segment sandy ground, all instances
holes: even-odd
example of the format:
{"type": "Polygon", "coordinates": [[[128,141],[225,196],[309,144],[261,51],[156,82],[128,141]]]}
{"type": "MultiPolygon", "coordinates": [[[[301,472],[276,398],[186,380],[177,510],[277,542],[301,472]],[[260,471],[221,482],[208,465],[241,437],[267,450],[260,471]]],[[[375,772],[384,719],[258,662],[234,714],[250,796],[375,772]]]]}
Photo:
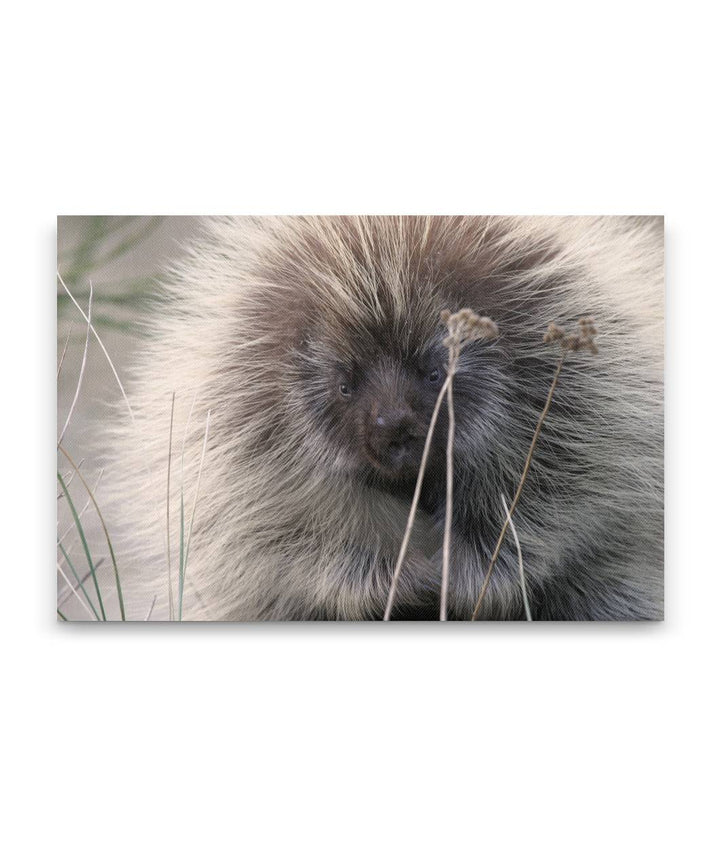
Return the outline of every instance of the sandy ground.
{"type": "MultiPolygon", "coordinates": [[[[92,279],[94,299],[93,315],[100,336],[123,382],[134,356],[143,346],[143,336],[133,325],[142,314],[152,310],[147,304],[166,265],[182,255],[185,243],[198,233],[200,218],[182,217],[152,218],[148,217],[118,218],[62,217],[58,219],[58,270],[86,312],[89,283],[92,279]],[[137,299],[125,299],[130,291],[137,299]]],[[[117,418],[112,408],[123,398],[99,343],[91,337],[80,391],[62,443],[77,464],[92,489],[99,482],[96,499],[103,510],[103,485],[112,478],[112,473],[100,472],[104,426],[109,418],[117,418]]],[[[67,348],[58,379],[58,436],[62,430],[76,394],[85,345],[87,326],[79,311],[64,298],[58,298],[58,364],[67,341],[67,348]]],[[[68,488],[82,521],[93,560],[101,562],[96,571],[109,618],[120,618],[114,578],[106,541],[96,513],[88,501],[87,493],[64,456],[58,453],[58,469],[68,482],[68,488]]],[[[64,497],[58,500],[58,536],[81,580],[89,571],[87,559],[64,497]]],[[[67,561],[58,548],[58,605],[68,620],[83,620],[91,617],[74,595],[60,570],[75,584],[67,561]]],[[[144,618],[150,604],[127,603],[129,618],[144,618]]],[[[133,573],[133,568],[121,567],[123,578],[133,573]]],[[[92,581],[88,578],[83,584],[92,595],[92,581]]],[[[113,521],[106,521],[112,537],[113,521]]],[[[161,619],[167,616],[154,613],[153,618],[161,619]]],[[[58,294],[65,294],[58,282],[58,294]]]]}

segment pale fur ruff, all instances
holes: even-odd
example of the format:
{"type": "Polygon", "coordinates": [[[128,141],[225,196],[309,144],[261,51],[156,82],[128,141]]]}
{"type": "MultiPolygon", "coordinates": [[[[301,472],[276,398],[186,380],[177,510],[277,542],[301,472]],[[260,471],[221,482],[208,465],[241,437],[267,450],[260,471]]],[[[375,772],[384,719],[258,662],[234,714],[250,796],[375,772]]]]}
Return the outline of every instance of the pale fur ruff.
{"type": "MultiPolygon", "coordinates": [[[[154,594],[167,597],[165,545],[167,471],[171,397],[175,393],[170,519],[172,586],[177,600],[181,477],[184,485],[185,532],[189,527],[207,412],[209,433],[187,570],[184,618],[240,619],[358,619],[381,616],[407,515],[408,502],[354,479],[343,449],[328,441],[305,405],[293,361],[308,318],[305,302],[318,307],[318,324],[357,330],[370,320],[390,325],[396,336],[437,321],[457,274],[464,280],[457,299],[494,317],[500,327],[499,352],[530,379],[529,386],[503,387],[503,374],[487,374],[493,398],[489,425],[459,425],[457,443],[460,466],[450,591],[450,608],[456,618],[469,618],[503,517],[500,492],[510,500],[558,354],[540,340],[550,320],[572,326],[579,316],[594,316],[600,355],[573,354],[565,367],[525,492],[515,516],[536,619],[655,619],[662,616],[663,233],[661,219],[612,217],[426,218],[289,218],[208,219],[207,229],[173,273],[164,304],[156,315],[130,391],[137,422],[118,433],[110,472],[120,474],[119,490],[134,550],[124,555],[154,594]],[[472,305],[473,275],[482,285],[483,305],[472,305]]],[[[440,585],[442,509],[438,516],[419,515],[398,591],[398,615],[435,597],[440,585]]],[[[515,546],[508,534],[481,618],[523,618],[515,546]]]]}

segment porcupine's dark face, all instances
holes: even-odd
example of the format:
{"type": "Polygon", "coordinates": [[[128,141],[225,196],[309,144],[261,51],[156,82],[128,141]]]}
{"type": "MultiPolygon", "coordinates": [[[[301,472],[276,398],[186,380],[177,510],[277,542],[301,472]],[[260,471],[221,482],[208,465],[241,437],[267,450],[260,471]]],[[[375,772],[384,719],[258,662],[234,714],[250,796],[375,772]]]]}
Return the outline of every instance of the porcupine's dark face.
{"type": "Polygon", "coordinates": [[[444,357],[439,348],[428,347],[425,352],[403,358],[378,351],[363,363],[337,364],[332,379],[332,408],[337,420],[343,424],[347,438],[355,448],[355,454],[362,459],[382,478],[400,482],[416,479],[432,414],[439,390],[445,378],[444,357]]]}
{"type": "MultiPolygon", "coordinates": [[[[289,259],[272,274],[287,289],[292,348],[292,411],[294,424],[298,425],[296,405],[301,405],[306,442],[319,467],[368,478],[384,488],[407,495],[414,487],[433,410],[445,377],[448,352],[442,341],[448,333],[440,318],[442,309],[454,312],[465,306],[500,323],[500,342],[476,342],[464,349],[453,384],[456,422],[454,459],[458,468],[491,465],[492,450],[508,427],[513,380],[505,342],[510,331],[504,317],[501,293],[511,275],[482,249],[485,232],[457,239],[456,232],[462,233],[463,221],[433,220],[426,235],[421,222],[410,219],[403,227],[403,246],[393,230],[401,226],[372,221],[361,228],[354,220],[333,222],[332,243],[307,239],[301,255],[289,259]]],[[[427,481],[442,489],[447,431],[447,406],[442,406],[430,451],[427,481]]]]}
{"type": "MultiPolygon", "coordinates": [[[[365,473],[389,485],[414,484],[419,468],[428,429],[439,391],[444,381],[447,352],[442,346],[439,329],[438,336],[411,351],[381,335],[350,335],[343,341],[313,340],[308,344],[305,361],[305,383],[311,418],[330,449],[335,451],[335,463],[345,470],[365,473]]],[[[442,414],[437,426],[438,439],[444,434],[446,417],[442,414]]],[[[437,442],[432,445],[430,465],[434,464],[438,447],[437,442]]]]}
{"type": "MultiPolygon", "coordinates": [[[[442,343],[445,333],[437,311],[434,331],[429,324],[418,326],[418,336],[412,336],[412,319],[371,332],[347,329],[343,338],[328,339],[321,336],[308,341],[304,361],[306,399],[317,434],[323,438],[333,468],[364,475],[387,490],[408,495],[414,488],[433,411],[446,376],[447,350],[442,343]]],[[[484,439],[498,410],[492,392],[499,366],[487,343],[477,342],[464,351],[454,384],[456,427],[456,460],[483,455],[484,439]]],[[[447,405],[442,404],[429,452],[426,484],[428,494],[443,485],[447,428],[447,405]]]]}

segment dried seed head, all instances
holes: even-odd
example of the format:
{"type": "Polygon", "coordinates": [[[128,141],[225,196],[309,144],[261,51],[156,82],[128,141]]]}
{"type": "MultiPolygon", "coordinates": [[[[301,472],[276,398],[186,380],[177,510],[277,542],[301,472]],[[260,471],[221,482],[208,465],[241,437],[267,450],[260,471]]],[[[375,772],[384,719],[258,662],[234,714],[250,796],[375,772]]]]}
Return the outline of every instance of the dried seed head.
{"type": "Polygon", "coordinates": [[[589,337],[596,335],[597,331],[594,325],[594,322],[592,318],[581,318],[578,323],[581,330],[581,334],[583,334],[589,337]]]}
{"type": "Polygon", "coordinates": [[[564,329],[553,322],[548,325],[547,331],[542,339],[546,343],[551,343],[563,339],[565,335],[564,329]]]}
{"type": "Polygon", "coordinates": [[[468,308],[464,308],[453,314],[446,310],[441,311],[441,319],[448,327],[448,336],[442,341],[447,348],[453,348],[459,351],[468,342],[486,339],[497,338],[499,331],[497,325],[488,317],[478,315],[468,308]]]}
{"type": "Polygon", "coordinates": [[[580,336],[577,334],[568,334],[564,339],[562,344],[565,349],[572,351],[576,351],[580,348],[581,340],[580,336]]]}
{"type": "Polygon", "coordinates": [[[586,317],[578,320],[578,333],[566,334],[563,328],[551,321],[542,340],[546,343],[559,342],[561,348],[568,351],[588,350],[591,354],[598,354],[598,349],[594,339],[597,331],[592,318],[586,317]]]}

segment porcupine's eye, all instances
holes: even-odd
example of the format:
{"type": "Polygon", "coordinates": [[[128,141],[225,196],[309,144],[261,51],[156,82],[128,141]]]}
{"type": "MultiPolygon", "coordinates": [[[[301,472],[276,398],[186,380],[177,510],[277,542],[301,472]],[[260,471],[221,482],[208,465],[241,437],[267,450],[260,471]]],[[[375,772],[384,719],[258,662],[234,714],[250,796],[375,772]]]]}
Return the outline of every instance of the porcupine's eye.
{"type": "Polygon", "coordinates": [[[350,386],[346,383],[341,383],[339,386],[339,391],[342,396],[346,398],[349,398],[351,394],[350,386]]]}
{"type": "Polygon", "coordinates": [[[425,376],[425,381],[431,386],[437,386],[442,376],[441,370],[438,368],[433,368],[427,372],[425,376]]]}

